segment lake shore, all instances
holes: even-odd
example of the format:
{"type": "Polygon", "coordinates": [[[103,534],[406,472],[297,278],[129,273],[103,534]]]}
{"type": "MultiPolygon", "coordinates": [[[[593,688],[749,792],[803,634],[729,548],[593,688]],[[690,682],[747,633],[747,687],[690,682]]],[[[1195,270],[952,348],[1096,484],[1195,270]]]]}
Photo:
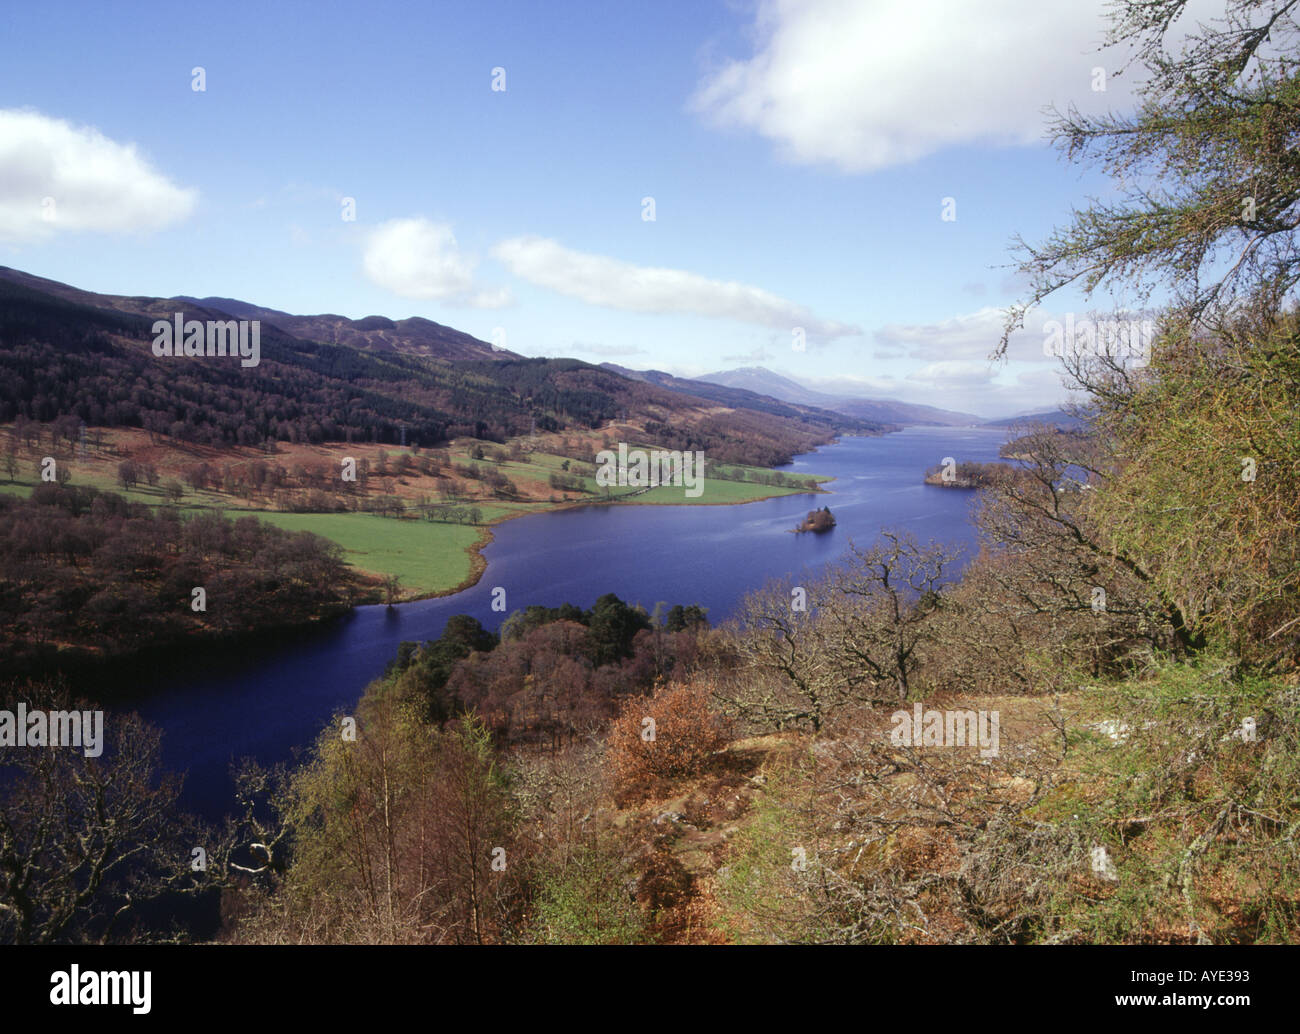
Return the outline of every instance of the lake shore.
{"type": "MultiPolygon", "coordinates": [[[[185,804],[197,813],[219,818],[230,805],[230,757],[253,756],[262,764],[277,764],[314,739],[333,713],[350,713],[365,686],[385,669],[403,642],[437,639],[452,616],[466,614],[494,632],[510,613],[533,605],[590,607],[607,592],[650,612],[660,603],[702,606],[712,625],[727,622],[748,593],[770,582],[814,572],[841,558],[849,540],[872,542],[882,527],[908,528],[921,540],[932,538],[960,548],[976,545],[968,517],[970,495],[921,486],[917,471],[947,454],[991,461],[1002,441],[994,432],[935,428],[878,437],[852,437],[805,454],[779,470],[791,476],[832,478],[837,528],[824,536],[787,533],[810,509],[809,499],[770,497],[727,510],[724,504],[661,505],[639,499],[606,506],[579,499],[556,507],[565,514],[526,522],[498,521],[489,528],[444,526],[461,533],[463,546],[484,538],[479,551],[490,578],[472,570],[459,552],[456,584],[477,573],[474,583],[454,594],[425,595],[396,606],[360,605],[341,618],[297,632],[266,637],[265,646],[213,651],[171,673],[136,669],[143,687],[133,706],[165,732],[164,761],[171,769],[188,771],[185,804]],[[506,608],[497,607],[497,586],[507,589],[506,608]]],[[[394,560],[416,559],[421,539],[428,545],[430,522],[345,513],[346,523],[374,533],[403,528],[410,536],[407,552],[394,560]]],[[[313,515],[282,515],[293,521],[313,515]]]]}
{"type": "MultiPolygon", "coordinates": [[[[470,558],[471,570],[469,575],[455,586],[431,591],[403,593],[396,603],[406,603],[452,596],[475,586],[487,571],[488,563],[482,552],[495,540],[491,528],[513,520],[544,513],[553,513],[590,507],[653,507],[676,506],[708,507],[737,506],[793,495],[834,494],[825,488],[789,490],[774,486],[763,486],[749,482],[720,482],[728,484],[744,484],[759,488],[776,489],[744,499],[710,502],[694,499],[663,501],[646,500],[639,498],[577,499],[504,514],[481,526],[479,538],[466,550],[470,558]]],[[[362,575],[380,577],[358,565],[357,569],[362,575]]],[[[822,484],[836,479],[823,477],[822,484]]]]}

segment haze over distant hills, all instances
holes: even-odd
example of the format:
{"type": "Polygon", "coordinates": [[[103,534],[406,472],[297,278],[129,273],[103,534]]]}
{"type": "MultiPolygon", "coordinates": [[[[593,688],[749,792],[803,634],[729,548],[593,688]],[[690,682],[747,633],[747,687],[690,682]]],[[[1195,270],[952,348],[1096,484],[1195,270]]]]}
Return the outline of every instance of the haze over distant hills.
{"type": "Polygon", "coordinates": [[[707,374],[692,380],[745,389],[802,405],[809,405],[864,419],[896,424],[951,426],[979,425],[986,422],[976,415],[892,400],[836,395],[817,391],[763,367],[745,367],[734,370],[707,374]]]}
{"type": "MultiPolygon", "coordinates": [[[[1061,409],[1027,411],[990,420],[968,413],[888,399],[869,398],[822,392],[763,367],[743,367],[735,370],[712,373],[680,382],[692,386],[696,394],[705,394],[700,384],[712,384],[769,396],[794,404],[815,407],[853,417],[898,425],[1007,427],[1025,423],[1042,423],[1069,428],[1080,426],[1080,420],[1061,409]]],[[[671,375],[648,371],[641,374],[617,368],[627,376],[666,378],[671,375]]]]}
{"type": "Polygon", "coordinates": [[[1026,412],[985,422],[987,426],[996,427],[1009,427],[1019,424],[1039,423],[1052,425],[1068,429],[1083,426],[1083,421],[1060,408],[1051,410],[1026,412]]]}

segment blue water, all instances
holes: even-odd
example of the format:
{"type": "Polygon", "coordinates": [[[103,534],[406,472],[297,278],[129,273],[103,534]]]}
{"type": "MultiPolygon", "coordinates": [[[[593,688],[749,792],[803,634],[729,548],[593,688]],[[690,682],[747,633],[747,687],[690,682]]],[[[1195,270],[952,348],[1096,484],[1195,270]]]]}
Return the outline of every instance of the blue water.
{"type": "Polygon", "coordinates": [[[312,742],[334,710],[352,708],[369,681],[379,675],[402,641],[439,637],[448,616],[467,612],[494,630],[509,612],[534,604],[556,606],[566,601],[586,608],[607,591],[652,610],[657,602],[701,604],[715,623],[727,619],[743,596],[766,581],[821,567],[845,553],[849,539],[868,546],[884,527],[910,530],[922,543],[931,539],[974,551],[975,533],[967,518],[974,493],[922,484],[923,472],[949,455],[959,461],[994,461],[1006,430],[917,428],[877,438],[850,438],[800,457],[784,469],[791,473],[835,475],[828,495],[797,495],[733,506],[593,506],[519,518],[494,527],[494,541],[483,551],[488,567],[477,585],[456,595],[390,607],[363,607],[323,628],[285,636],[283,643],[230,657],[151,691],[136,705],[143,717],[163,730],[163,761],[172,770],[188,770],[182,804],[209,819],[225,814],[231,806],[230,759],[249,755],[266,764],[289,759],[295,750],[312,742]],[[810,508],[829,505],[839,525],[824,535],[789,533],[810,508]],[[506,614],[491,610],[493,588],[506,589],[506,614]]]}

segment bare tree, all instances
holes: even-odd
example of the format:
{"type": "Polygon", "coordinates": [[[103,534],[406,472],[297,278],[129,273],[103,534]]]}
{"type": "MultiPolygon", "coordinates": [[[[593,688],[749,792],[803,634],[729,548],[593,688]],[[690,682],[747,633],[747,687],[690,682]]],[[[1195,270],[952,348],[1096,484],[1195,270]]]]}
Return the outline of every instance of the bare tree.
{"type": "Polygon", "coordinates": [[[105,943],[118,937],[124,920],[142,903],[190,877],[190,851],[174,808],[180,785],[177,777],[160,775],[158,748],[159,734],[134,715],[107,715],[102,755],[92,758],[75,748],[5,748],[0,763],[0,937],[0,943],[105,943]]]}
{"type": "Polygon", "coordinates": [[[849,703],[875,703],[906,698],[921,658],[919,649],[941,604],[939,590],[954,556],[936,544],[921,547],[912,536],[886,531],[878,543],[865,550],[853,544],[841,564],[806,586],[775,584],[749,596],[742,605],[735,633],[741,668],[719,686],[718,696],[725,712],[770,728],[807,727],[817,733],[834,713],[849,703]]]}
{"type": "Polygon", "coordinates": [[[821,603],[829,620],[837,627],[841,677],[868,690],[868,699],[882,701],[881,690],[888,688],[897,700],[907,700],[911,687],[911,677],[920,662],[918,649],[941,604],[940,590],[946,573],[956,556],[934,542],[922,547],[910,533],[882,532],[880,540],[866,551],[851,543],[848,558],[834,573],[830,591],[821,603]]]}

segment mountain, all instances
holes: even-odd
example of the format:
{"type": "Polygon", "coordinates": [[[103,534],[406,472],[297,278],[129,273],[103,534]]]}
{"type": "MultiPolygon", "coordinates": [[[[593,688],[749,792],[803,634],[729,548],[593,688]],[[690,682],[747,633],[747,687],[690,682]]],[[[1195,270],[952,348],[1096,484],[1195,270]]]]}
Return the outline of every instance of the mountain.
{"type": "Polygon", "coordinates": [[[298,338],[384,352],[404,352],[452,360],[521,358],[516,354],[493,346],[468,334],[423,318],[415,317],[395,321],[382,316],[369,316],[356,321],[334,314],[300,316],[224,298],[193,298],[181,296],[168,301],[184,302],[227,312],[240,319],[259,320],[264,324],[272,324],[298,338]]]}
{"type": "Polygon", "coordinates": [[[995,427],[1010,427],[1015,425],[1046,424],[1067,429],[1071,429],[1083,426],[1083,421],[1061,409],[1023,413],[995,420],[986,421],[986,426],[995,427]]]}
{"type": "Polygon", "coordinates": [[[357,320],[331,314],[299,316],[229,298],[179,296],[165,299],[97,294],[0,265],[0,279],[79,305],[159,318],[170,318],[175,312],[195,309],[229,315],[237,319],[261,320],[264,331],[269,324],[296,338],[383,352],[405,352],[452,360],[467,359],[519,358],[516,354],[502,350],[458,330],[418,317],[394,321],[380,315],[357,320]]]}
{"type": "Polygon", "coordinates": [[[851,398],[840,401],[832,410],[861,419],[889,421],[900,425],[943,426],[966,427],[982,423],[981,418],[967,413],[919,404],[906,403],[894,400],[860,398],[851,398]]]}
{"type": "MultiPolygon", "coordinates": [[[[601,367],[631,379],[688,395],[692,397],[703,398],[729,406],[757,411],[791,419],[813,419],[835,422],[849,415],[816,405],[784,401],[770,394],[743,388],[729,387],[697,379],[680,378],[663,371],[652,370],[638,371],[628,369],[612,363],[601,363],[601,367]]],[[[865,417],[854,417],[865,426],[859,431],[882,433],[900,429],[897,425],[865,417]]]]}
{"type": "Polygon", "coordinates": [[[971,414],[952,411],[926,405],[906,403],[894,400],[835,395],[816,391],[763,367],[747,367],[707,374],[692,380],[737,388],[767,395],[785,401],[832,411],[865,420],[897,425],[967,426],[983,423],[982,419],[971,414]]]}
{"type": "Polygon", "coordinates": [[[744,367],[733,370],[708,374],[692,379],[700,381],[746,390],[774,397],[785,401],[808,405],[827,406],[828,402],[840,401],[838,397],[818,392],[807,388],[795,381],[762,367],[744,367]]]}
{"type": "Polygon", "coordinates": [[[440,443],[462,435],[499,441],[536,431],[617,434],[674,449],[704,449],[715,462],[777,466],[842,434],[872,434],[891,429],[881,423],[664,375],[630,377],[574,359],[531,359],[503,351],[462,332],[422,319],[394,321],[385,317],[297,316],[234,299],[101,295],[0,266],[0,424],[16,420],[143,428],[186,444],[252,446],[283,440],[318,443],[354,441],[440,443]],[[247,368],[228,357],[154,356],[152,323],[178,311],[198,320],[261,319],[259,364],[247,368]]]}

